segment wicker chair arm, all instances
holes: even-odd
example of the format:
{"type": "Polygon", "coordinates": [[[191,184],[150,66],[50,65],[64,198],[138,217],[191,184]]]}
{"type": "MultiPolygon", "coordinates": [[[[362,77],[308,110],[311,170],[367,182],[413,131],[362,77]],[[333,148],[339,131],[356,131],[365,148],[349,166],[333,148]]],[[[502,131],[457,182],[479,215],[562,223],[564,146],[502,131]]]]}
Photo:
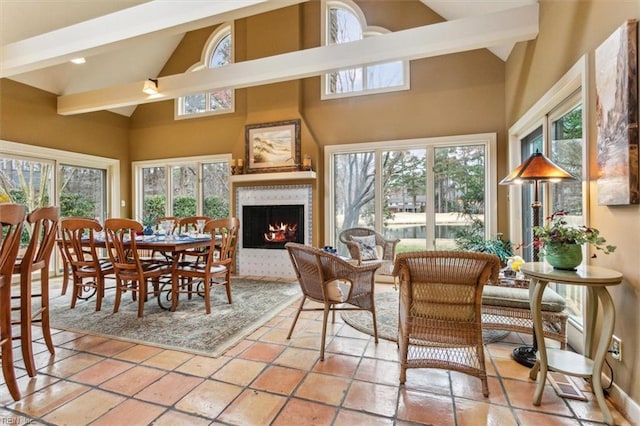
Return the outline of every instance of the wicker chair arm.
{"type": "Polygon", "coordinates": [[[383,249],[383,254],[382,259],[384,260],[393,261],[395,256],[395,249],[396,245],[400,242],[400,238],[395,240],[384,240],[384,244],[382,245],[383,249]]]}
{"type": "Polygon", "coordinates": [[[348,261],[337,256],[326,253],[317,253],[322,263],[325,282],[336,280],[346,281],[350,283],[350,291],[347,297],[347,301],[353,297],[356,297],[362,294],[370,293],[373,289],[375,272],[382,264],[382,262],[367,262],[364,264],[355,265],[348,261]]]}
{"type": "Polygon", "coordinates": [[[346,246],[352,259],[357,260],[360,264],[362,261],[360,249],[360,246],[356,243],[352,241],[345,241],[344,243],[346,246]]]}

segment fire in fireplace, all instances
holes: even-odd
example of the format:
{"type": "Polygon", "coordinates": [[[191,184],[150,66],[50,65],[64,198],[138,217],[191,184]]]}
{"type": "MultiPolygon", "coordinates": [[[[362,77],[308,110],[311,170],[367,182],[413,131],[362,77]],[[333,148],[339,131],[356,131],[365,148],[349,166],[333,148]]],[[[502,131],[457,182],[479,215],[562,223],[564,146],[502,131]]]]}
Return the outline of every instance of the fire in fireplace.
{"type": "Polygon", "coordinates": [[[243,236],[243,248],[282,249],[287,242],[293,242],[304,243],[304,205],[253,205],[249,206],[245,205],[243,208],[243,218],[242,222],[243,236]]]}

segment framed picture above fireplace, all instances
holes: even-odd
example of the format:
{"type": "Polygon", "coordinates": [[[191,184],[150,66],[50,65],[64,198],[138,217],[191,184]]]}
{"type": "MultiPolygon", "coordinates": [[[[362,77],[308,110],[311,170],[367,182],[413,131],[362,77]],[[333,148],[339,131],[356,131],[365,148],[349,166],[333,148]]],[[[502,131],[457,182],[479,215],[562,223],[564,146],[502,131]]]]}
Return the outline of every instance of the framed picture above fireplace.
{"type": "Polygon", "coordinates": [[[246,153],[246,163],[248,173],[258,173],[292,171],[297,171],[300,167],[300,119],[258,124],[245,125],[246,153]]]}

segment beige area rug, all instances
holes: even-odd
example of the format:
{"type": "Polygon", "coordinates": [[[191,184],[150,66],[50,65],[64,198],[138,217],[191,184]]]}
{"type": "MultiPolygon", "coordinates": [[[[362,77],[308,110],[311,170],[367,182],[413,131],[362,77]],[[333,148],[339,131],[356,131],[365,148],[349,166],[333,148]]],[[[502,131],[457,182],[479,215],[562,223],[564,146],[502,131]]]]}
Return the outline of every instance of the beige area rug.
{"type": "Polygon", "coordinates": [[[70,288],[65,296],[51,297],[51,324],[53,328],[102,336],[210,356],[218,356],[274,317],[301,297],[301,292],[297,282],[280,282],[241,278],[232,278],[232,304],[228,304],[224,288],[215,288],[212,295],[212,311],[210,315],[206,314],[203,300],[199,296],[189,300],[182,296],[177,312],[172,312],[162,309],[155,298],[148,300],[145,305],[143,318],[137,318],[137,302],[133,302],[129,294],[124,294],[119,312],[113,313],[114,290],[108,290],[100,312],[95,312],[95,298],[78,301],[74,309],[70,309],[70,288]]]}

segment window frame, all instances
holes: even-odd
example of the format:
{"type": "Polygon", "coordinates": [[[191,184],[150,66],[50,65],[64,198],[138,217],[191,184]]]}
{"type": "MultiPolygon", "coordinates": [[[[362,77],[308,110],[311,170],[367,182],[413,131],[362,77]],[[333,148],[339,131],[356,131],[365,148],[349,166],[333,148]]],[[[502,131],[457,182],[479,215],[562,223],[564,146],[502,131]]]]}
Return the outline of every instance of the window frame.
{"type": "Polygon", "coordinates": [[[0,156],[4,156],[26,160],[45,161],[54,163],[53,171],[54,175],[53,179],[52,200],[59,205],[59,195],[60,176],[59,169],[60,165],[67,165],[100,169],[105,169],[107,172],[106,183],[107,198],[106,203],[107,210],[106,214],[111,216],[120,214],[120,161],[112,158],[91,155],[56,149],[40,147],[2,140],[0,140],[0,156]]]}
{"type": "MultiPolygon", "coordinates": [[[[545,152],[549,151],[551,122],[567,112],[576,103],[572,101],[572,96],[579,96],[582,104],[583,158],[583,165],[581,178],[583,195],[582,206],[585,223],[588,227],[590,214],[589,207],[590,202],[589,179],[589,155],[588,148],[590,140],[589,121],[590,111],[588,55],[584,55],[527,111],[511,127],[508,132],[509,138],[508,148],[509,152],[509,171],[521,163],[520,140],[530,133],[537,127],[542,126],[543,147],[545,152]]],[[[512,241],[526,241],[522,234],[518,218],[524,214],[521,201],[522,197],[522,190],[520,185],[509,185],[510,233],[512,241]]],[[[584,330],[586,309],[581,324],[570,318],[567,326],[568,343],[582,354],[584,350],[583,334],[584,330]]],[[[550,206],[549,191],[542,190],[542,218],[551,215],[550,206]]],[[[588,263],[588,256],[583,256],[584,260],[588,263]]]]}
{"type": "MultiPolygon", "coordinates": [[[[120,160],[56,149],[41,147],[3,140],[0,140],[0,157],[32,161],[39,161],[53,163],[53,173],[51,193],[54,205],[59,205],[61,177],[60,165],[68,165],[106,170],[105,188],[106,194],[105,213],[106,217],[120,216],[120,207],[126,200],[120,200],[120,160]]],[[[51,267],[52,276],[62,275],[62,262],[56,251],[51,267]]]]}
{"type": "MultiPolygon", "coordinates": [[[[231,91],[231,107],[227,109],[211,110],[210,91],[200,92],[194,93],[176,98],[174,102],[174,119],[178,120],[205,117],[215,115],[235,113],[235,89],[222,89],[231,91]],[[184,104],[186,96],[192,96],[195,95],[205,95],[205,111],[190,114],[184,113],[184,104]]],[[[235,63],[235,31],[234,22],[226,23],[218,27],[209,37],[202,52],[200,61],[189,67],[185,72],[197,72],[201,70],[210,68],[212,57],[221,41],[227,36],[231,36],[231,52],[229,60],[229,64],[235,63]]]]}
{"type": "MultiPolygon", "coordinates": [[[[344,70],[354,68],[360,68],[362,72],[363,89],[358,91],[345,92],[339,93],[327,93],[328,82],[331,73],[325,73],[321,74],[321,100],[326,100],[350,97],[394,92],[410,90],[410,62],[407,60],[393,60],[395,61],[370,63],[355,67],[345,68],[344,70]],[[373,89],[366,88],[367,76],[367,67],[386,64],[400,61],[403,65],[403,84],[396,86],[392,86],[373,89]]],[[[321,27],[321,42],[323,47],[331,44],[328,39],[329,35],[328,27],[329,21],[329,12],[330,8],[341,8],[348,11],[354,15],[360,24],[363,38],[389,33],[388,29],[378,26],[369,26],[362,11],[356,3],[351,0],[322,0],[321,27]]],[[[338,72],[343,70],[334,70],[338,72]]]]}
{"type": "MultiPolygon", "coordinates": [[[[196,167],[196,215],[202,215],[203,209],[203,192],[202,165],[217,162],[226,162],[230,164],[232,158],[231,154],[217,154],[215,155],[167,158],[163,159],[138,161],[132,162],[133,192],[133,196],[134,204],[132,213],[133,217],[142,218],[144,197],[143,196],[143,188],[142,169],[152,167],[164,167],[166,179],[166,191],[165,196],[167,201],[166,210],[166,216],[173,216],[173,175],[172,170],[174,166],[192,165],[196,167]]],[[[229,185],[229,204],[231,207],[231,200],[232,190],[231,185],[229,185]]]]}
{"type": "MultiPolygon", "coordinates": [[[[335,218],[335,175],[333,155],[372,152],[376,153],[375,186],[375,223],[374,227],[378,232],[383,233],[383,218],[382,175],[381,152],[395,150],[426,149],[427,163],[426,195],[428,200],[433,199],[434,189],[434,178],[433,174],[434,158],[434,149],[439,147],[484,145],[486,154],[485,206],[495,205],[497,201],[497,137],[495,133],[478,134],[398,140],[359,143],[340,145],[330,145],[325,147],[324,160],[325,187],[324,204],[329,212],[326,216],[324,240],[330,245],[337,246],[333,231],[336,227],[335,218]]],[[[487,238],[497,233],[497,217],[492,209],[486,207],[485,234],[487,238]]],[[[434,236],[436,223],[434,215],[435,211],[432,203],[428,203],[425,210],[427,231],[427,235],[434,236]]],[[[435,243],[433,238],[427,238],[427,249],[433,249],[435,243]]]]}

